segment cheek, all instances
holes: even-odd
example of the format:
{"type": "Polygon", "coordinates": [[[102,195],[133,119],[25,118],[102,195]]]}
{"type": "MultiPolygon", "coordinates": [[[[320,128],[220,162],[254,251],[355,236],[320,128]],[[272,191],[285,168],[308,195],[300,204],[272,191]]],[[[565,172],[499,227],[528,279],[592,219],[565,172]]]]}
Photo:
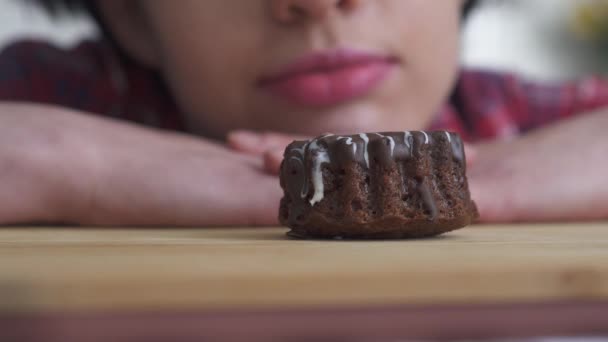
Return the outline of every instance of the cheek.
{"type": "Polygon", "coordinates": [[[441,105],[450,91],[457,72],[460,59],[460,25],[458,12],[455,8],[451,11],[435,12],[434,16],[428,17],[424,20],[417,19],[412,17],[410,23],[416,29],[406,30],[402,38],[404,43],[402,48],[406,65],[406,78],[419,93],[420,100],[435,106],[441,105]]]}
{"type": "Polygon", "coordinates": [[[214,54],[206,54],[202,56],[190,49],[190,51],[167,58],[163,66],[166,80],[182,112],[189,127],[195,132],[215,136],[215,132],[223,130],[223,126],[230,122],[238,123],[240,119],[233,113],[242,113],[240,106],[243,102],[243,90],[238,88],[244,84],[238,81],[238,76],[243,74],[238,65],[232,64],[225,58],[215,58],[214,54]],[[226,65],[231,65],[231,68],[226,68],[226,65]],[[215,117],[213,113],[219,113],[215,117]]]}
{"type": "Polygon", "coordinates": [[[420,49],[411,55],[410,65],[413,78],[422,84],[428,84],[429,87],[438,88],[440,93],[446,92],[446,88],[450,88],[457,71],[460,62],[459,41],[459,35],[452,32],[445,32],[439,36],[428,37],[425,41],[420,43],[420,49]],[[433,44],[432,42],[442,42],[433,44]]]}
{"type": "MultiPolygon", "coordinates": [[[[246,119],[244,107],[248,101],[247,96],[250,92],[248,88],[254,84],[255,72],[258,63],[254,51],[258,51],[262,33],[258,30],[241,30],[232,23],[239,22],[247,27],[261,27],[244,21],[260,20],[258,14],[240,18],[242,12],[231,11],[230,15],[220,15],[219,11],[227,10],[222,5],[236,4],[235,0],[220,2],[216,0],[197,1],[185,0],[192,8],[193,15],[184,10],[174,15],[158,15],[155,24],[159,38],[159,48],[162,53],[162,63],[163,74],[178,104],[186,117],[187,123],[196,131],[215,136],[228,125],[243,125],[246,119]],[[193,8],[204,4],[210,7],[216,6],[215,10],[206,7],[204,11],[193,8]],[[230,21],[219,19],[227,17],[235,19],[230,21]]],[[[258,8],[250,2],[249,15],[258,8]]]]}

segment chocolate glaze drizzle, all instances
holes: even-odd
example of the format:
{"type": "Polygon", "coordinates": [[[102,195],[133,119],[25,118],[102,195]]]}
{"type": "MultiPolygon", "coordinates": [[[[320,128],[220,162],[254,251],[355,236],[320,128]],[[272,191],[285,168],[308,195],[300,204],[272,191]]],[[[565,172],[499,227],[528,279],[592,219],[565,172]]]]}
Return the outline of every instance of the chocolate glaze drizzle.
{"type": "MultiPolygon", "coordinates": [[[[339,136],[328,134],[309,141],[297,141],[288,146],[285,155],[283,170],[284,176],[288,179],[285,183],[292,200],[298,204],[314,206],[324,199],[323,165],[330,163],[341,169],[353,161],[358,163],[365,168],[370,168],[373,163],[384,165],[394,162],[405,161],[413,157],[418,158],[423,155],[426,145],[433,144],[435,140],[442,139],[450,143],[453,160],[464,165],[465,159],[463,144],[458,135],[448,132],[405,131],[401,132],[361,134],[349,136],[339,136]]],[[[425,205],[427,211],[433,220],[438,214],[438,209],[425,175],[419,179],[417,190],[425,205]]]]}

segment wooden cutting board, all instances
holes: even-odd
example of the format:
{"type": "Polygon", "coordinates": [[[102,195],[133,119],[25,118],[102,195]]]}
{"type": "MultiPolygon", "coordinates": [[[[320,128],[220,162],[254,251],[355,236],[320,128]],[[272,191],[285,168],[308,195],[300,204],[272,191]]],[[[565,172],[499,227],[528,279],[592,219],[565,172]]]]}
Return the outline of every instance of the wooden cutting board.
{"type": "Polygon", "coordinates": [[[0,313],[130,310],[352,307],[375,305],[425,304],[525,303],[577,300],[608,301],[608,224],[565,224],[560,225],[480,226],[465,229],[434,239],[407,241],[300,241],[287,239],[282,228],[238,229],[128,229],[0,228],[0,313]]]}

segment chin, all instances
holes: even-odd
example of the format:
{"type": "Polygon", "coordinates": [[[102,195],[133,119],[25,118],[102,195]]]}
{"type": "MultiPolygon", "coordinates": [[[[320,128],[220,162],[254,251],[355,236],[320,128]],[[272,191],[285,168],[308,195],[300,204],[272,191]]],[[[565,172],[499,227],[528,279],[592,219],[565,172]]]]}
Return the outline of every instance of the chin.
{"type": "Polygon", "coordinates": [[[408,126],[393,122],[395,118],[378,111],[355,109],[345,109],[330,113],[326,113],[319,116],[315,116],[317,120],[305,120],[308,126],[297,126],[293,128],[300,133],[309,136],[316,136],[328,133],[343,135],[348,135],[367,132],[375,132],[397,130],[401,126],[406,127],[408,126]]]}
{"type": "Polygon", "coordinates": [[[310,136],[314,137],[329,133],[339,135],[350,135],[367,132],[373,132],[386,131],[386,129],[381,129],[376,125],[363,124],[359,125],[350,123],[352,124],[342,124],[334,125],[328,124],[312,127],[299,127],[292,131],[300,135],[310,136]]]}

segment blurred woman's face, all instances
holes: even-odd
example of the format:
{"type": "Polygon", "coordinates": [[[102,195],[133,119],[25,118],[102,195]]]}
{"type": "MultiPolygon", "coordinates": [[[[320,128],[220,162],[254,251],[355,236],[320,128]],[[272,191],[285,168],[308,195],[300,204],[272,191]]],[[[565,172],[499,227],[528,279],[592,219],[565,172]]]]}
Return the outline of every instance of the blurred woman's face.
{"type": "Polygon", "coordinates": [[[386,131],[424,128],[445,100],[453,84],[457,68],[462,0],[429,1],[425,0],[208,0],[153,1],[140,1],[154,44],[155,65],[164,75],[192,131],[205,135],[220,138],[233,129],[248,129],[314,135],[325,132],[352,133],[363,131],[386,131]]]}

